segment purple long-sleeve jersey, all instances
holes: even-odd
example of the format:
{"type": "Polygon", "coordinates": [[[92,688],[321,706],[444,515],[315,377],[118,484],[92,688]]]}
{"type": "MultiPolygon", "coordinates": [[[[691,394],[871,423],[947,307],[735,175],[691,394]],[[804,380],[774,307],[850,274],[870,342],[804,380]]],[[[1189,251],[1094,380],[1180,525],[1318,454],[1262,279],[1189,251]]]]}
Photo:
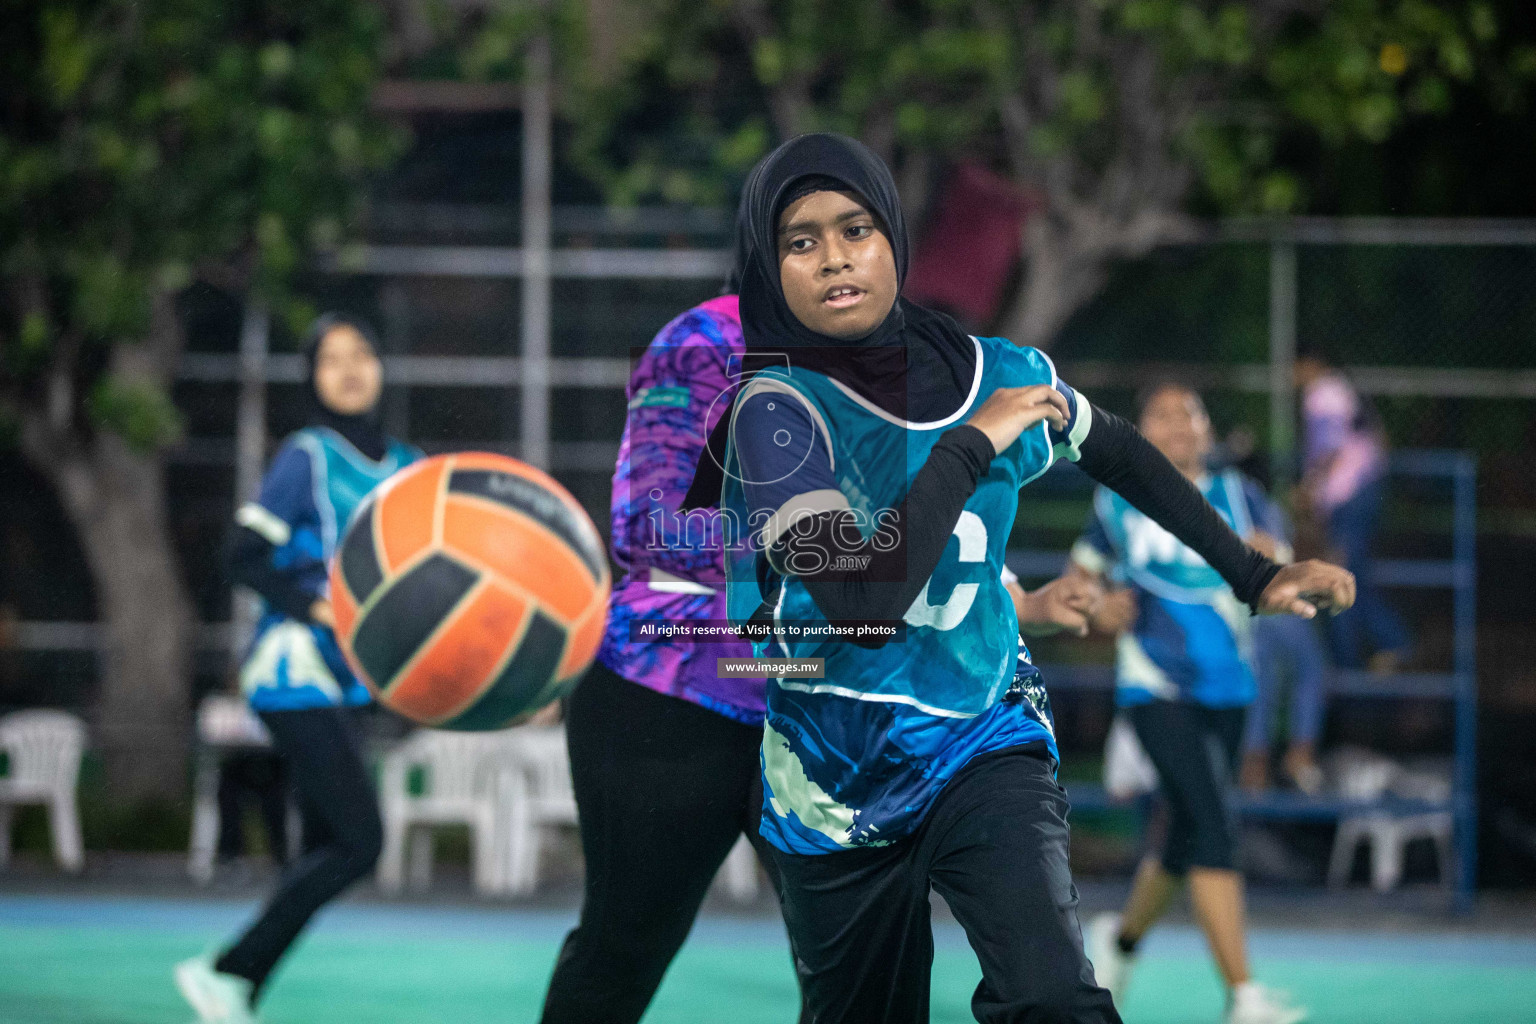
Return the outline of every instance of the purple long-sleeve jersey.
{"type": "Polygon", "coordinates": [[[686,699],[737,721],[755,725],[763,722],[765,682],[762,678],[716,679],[718,657],[751,657],[751,644],[735,640],[713,643],[644,638],[644,625],[727,620],[721,540],[701,512],[688,519],[678,513],[710,431],[727,404],[720,397],[732,384],[729,361],[743,349],[737,297],[730,294],[704,303],[675,318],[658,333],[634,367],[627,390],[628,410],[614,477],[611,504],[611,550],[623,577],[613,588],[607,627],[597,660],[624,678],[664,694],[686,699]]]}

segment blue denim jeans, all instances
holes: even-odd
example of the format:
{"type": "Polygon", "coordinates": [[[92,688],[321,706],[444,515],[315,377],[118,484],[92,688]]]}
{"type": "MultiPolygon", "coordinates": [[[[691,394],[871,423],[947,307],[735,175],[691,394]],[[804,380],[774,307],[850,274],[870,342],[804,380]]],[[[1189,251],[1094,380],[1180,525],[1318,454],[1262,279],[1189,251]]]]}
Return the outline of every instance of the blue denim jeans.
{"type": "Polygon", "coordinates": [[[1383,481],[1377,480],[1363,486],[1355,495],[1333,510],[1328,519],[1330,540],[1342,553],[1346,567],[1355,574],[1357,581],[1356,603],[1350,610],[1329,619],[1329,629],[1335,664],[1342,668],[1360,668],[1368,653],[1390,651],[1406,654],[1410,645],[1409,636],[1400,618],[1387,602],[1381,591],[1370,579],[1377,529],[1383,501],[1383,481]]]}
{"type": "Polygon", "coordinates": [[[1289,734],[1290,742],[1317,743],[1323,719],[1328,668],[1327,659],[1313,623],[1292,615],[1258,617],[1251,623],[1257,696],[1249,711],[1244,740],[1245,751],[1262,751],[1268,748],[1287,666],[1291,672],[1289,734]]]}

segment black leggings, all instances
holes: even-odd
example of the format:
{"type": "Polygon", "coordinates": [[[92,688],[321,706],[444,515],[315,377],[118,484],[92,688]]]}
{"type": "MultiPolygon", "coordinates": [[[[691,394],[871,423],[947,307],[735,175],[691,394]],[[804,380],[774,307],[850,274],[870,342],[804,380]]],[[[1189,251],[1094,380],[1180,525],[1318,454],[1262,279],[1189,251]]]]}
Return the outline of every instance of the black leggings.
{"type": "Polygon", "coordinates": [[[305,853],[283,874],[276,891],[256,922],[217,960],[216,969],[252,980],[258,993],[270,973],[316,911],[374,868],[382,847],[382,828],[375,791],[362,756],[362,747],[349,711],[337,707],[260,713],[279,752],[286,758],[289,776],[298,792],[304,827],[305,853]]]}
{"type": "Polygon", "coordinates": [[[763,858],[764,846],[758,835],[761,795],[760,760],[761,728],[740,724],[690,702],[660,694],[624,679],[598,663],[578,687],[567,704],[568,744],[586,868],[584,897],[578,926],[567,936],[556,964],[541,1018],[547,1024],[632,1024],[641,1018],[688,933],[715,874],[739,836],[745,833],[763,858]]]}
{"type": "Polygon", "coordinates": [[[988,1024],[1121,1024],[1108,991],[1098,986],[1084,950],[1077,914],[1078,896],[1068,868],[1068,804],[1043,743],[1038,743],[974,757],[945,787],[917,831],[890,844],[809,856],[774,852],[785,880],[784,909],[802,985],[818,1024],[928,1024],[934,943],[930,913],[930,889],[939,891],[966,934],[983,970],[970,1007],[975,1018],[988,1024]]]}
{"type": "Polygon", "coordinates": [[[1185,702],[1158,700],[1130,708],[1127,712],[1141,742],[1159,775],[1160,791],[1168,809],[1168,827],[1162,855],[1163,867],[1170,873],[1181,877],[1192,867],[1231,869],[1235,867],[1236,824],[1227,801],[1244,731],[1245,708],[1212,708],[1185,702]]]}

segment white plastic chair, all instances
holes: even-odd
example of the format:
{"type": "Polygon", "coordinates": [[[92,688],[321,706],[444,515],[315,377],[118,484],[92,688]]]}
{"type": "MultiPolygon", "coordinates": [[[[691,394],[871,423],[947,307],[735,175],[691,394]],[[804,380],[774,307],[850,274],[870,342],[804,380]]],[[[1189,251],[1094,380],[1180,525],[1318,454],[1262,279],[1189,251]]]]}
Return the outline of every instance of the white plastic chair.
{"type": "MultiPolygon", "coordinates": [[[[205,885],[213,879],[220,823],[218,791],[224,753],[229,751],[270,749],[271,738],[260,719],[242,696],[231,694],[211,694],[199,705],[196,721],[198,747],[194,775],[194,796],[188,854],[188,874],[198,885],[205,885]]],[[[290,800],[288,812],[289,856],[297,856],[300,840],[300,825],[296,806],[290,800]]]]}
{"type": "Polygon", "coordinates": [[[495,734],[464,734],[426,729],[410,736],[384,758],[381,782],[381,813],[384,829],[384,844],[377,871],[378,882],[385,891],[398,892],[405,884],[408,858],[412,889],[426,889],[430,884],[433,854],[431,830],[437,825],[466,824],[471,830],[474,887],[482,894],[502,891],[504,877],[498,854],[498,824],[493,755],[498,741],[495,734]],[[409,792],[413,768],[424,774],[425,792],[419,795],[409,792]]]}
{"type": "MultiPolygon", "coordinates": [[[[1363,840],[1370,849],[1373,888],[1380,893],[1394,889],[1401,880],[1403,857],[1408,842],[1426,837],[1435,843],[1441,880],[1450,880],[1453,819],[1449,810],[1407,815],[1379,811],[1369,811],[1343,818],[1339,823],[1329,861],[1327,879],[1330,887],[1339,888],[1347,883],[1356,850],[1363,840]]],[[[1434,772],[1412,772],[1395,762],[1367,751],[1347,750],[1334,759],[1339,791],[1346,798],[1363,801],[1378,800],[1389,793],[1404,798],[1445,804],[1451,796],[1450,777],[1434,772]]]]}
{"type": "Polygon", "coordinates": [[[1450,879],[1452,819],[1451,812],[1434,812],[1425,814],[1401,816],[1384,813],[1363,814],[1343,819],[1339,825],[1329,862],[1328,885],[1337,889],[1347,882],[1356,849],[1362,840],[1368,843],[1371,857],[1372,887],[1379,892],[1388,892],[1395,888],[1401,879],[1404,852],[1408,843],[1419,838],[1430,838],[1436,845],[1438,867],[1442,880],[1450,879]]]}
{"type": "Polygon", "coordinates": [[[577,812],[567,750],[564,726],[528,726],[497,733],[495,753],[499,823],[499,842],[505,891],[519,895],[531,893],[537,889],[544,837],[552,830],[577,824],[577,812]]]}
{"type": "MultiPolygon", "coordinates": [[[[566,734],[564,726],[527,726],[500,733],[495,756],[498,760],[497,781],[505,891],[522,896],[537,890],[545,841],[555,829],[577,825],[577,811],[570,773],[566,734]]],[[[729,897],[739,902],[752,902],[758,894],[760,883],[756,854],[746,837],[741,837],[725,860],[715,884],[722,886],[729,897]]]]}
{"type": "Polygon", "coordinates": [[[9,765],[8,774],[0,778],[0,869],[9,863],[12,811],[17,805],[40,804],[47,806],[55,861],[72,873],[83,869],[84,855],[76,789],[87,734],[83,723],[74,716],[55,710],[20,711],[0,719],[0,749],[6,754],[9,765]]]}

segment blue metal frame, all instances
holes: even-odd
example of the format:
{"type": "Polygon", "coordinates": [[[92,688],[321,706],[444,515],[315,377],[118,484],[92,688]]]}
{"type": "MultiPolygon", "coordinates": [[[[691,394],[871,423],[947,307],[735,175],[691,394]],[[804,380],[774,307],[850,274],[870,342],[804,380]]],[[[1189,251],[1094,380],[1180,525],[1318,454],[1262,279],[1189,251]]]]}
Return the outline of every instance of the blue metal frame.
{"type": "Polygon", "coordinates": [[[1475,899],[1477,843],[1476,754],[1477,726],[1476,636],[1476,460],[1469,452],[1425,450],[1395,453],[1391,461],[1391,472],[1403,476],[1450,478],[1453,504],[1452,557],[1448,563],[1424,560],[1383,562],[1377,567],[1376,582],[1391,586],[1450,587],[1453,592],[1453,666],[1447,694],[1454,706],[1452,813],[1457,864],[1454,868],[1454,898],[1457,911],[1470,911],[1475,899]]]}
{"type": "MultiPolygon", "coordinates": [[[[1451,700],[1454,706],[1452,811],[1456,865],[1448,867],[1456,911],[1469,911],[1475,902],[1477,839],[1476,530],[1476,458],[1464,451],[1421,450],[1394,453],[1389,471],[1397,476],[1448,479],[1453,486],[1452,558],[1380,560],[1375,564],[1374,582],[1387,587],[1451,588],[1453,600],[1453,664],[1451,673],[1416,672],[1382,676],[1364,672],[1335,672],[1330,682],[1329,694],[1403,699],[1428,697],[1451,700]]],[[[1367,809],[1408,815],[1446,807],[1390,798],[1367,805],[1335,798],[1309,798],[1296,794],[1280,793],[1238,797],[1237,808],[1244,816],[1282,820],[1331,820],[1367,809]]],[[[1113,688],[1113,671],[1104,665],[1041,666],[1048,687],[1056,690],[1113,688]]],[[[1024,579],[1056,575],[1064,565],[1064,556],[1054,551],[1010,551],[1008,563],[1024,579]]],[[[1075,784],[1071,788],[1073,806],[1093,810],[1110,804],[1100,788],[1075,784]]]]}

